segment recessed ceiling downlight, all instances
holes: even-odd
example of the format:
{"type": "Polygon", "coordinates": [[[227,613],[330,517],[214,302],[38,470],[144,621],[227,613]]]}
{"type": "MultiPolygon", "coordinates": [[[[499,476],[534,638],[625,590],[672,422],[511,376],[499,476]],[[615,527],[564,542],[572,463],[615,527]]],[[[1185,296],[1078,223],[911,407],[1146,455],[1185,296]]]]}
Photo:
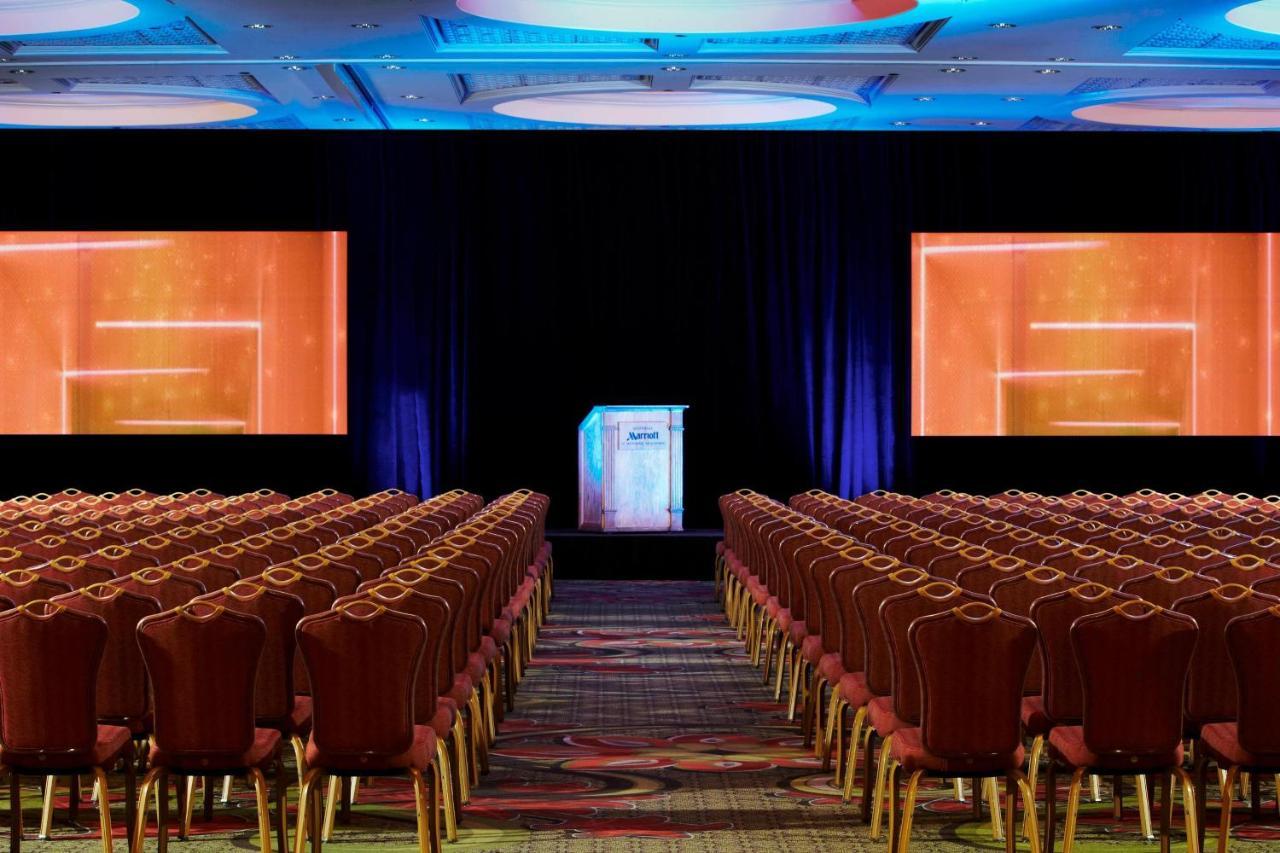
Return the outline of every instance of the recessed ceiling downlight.
{"type": "Polygon", "coordinates": [[[0,0],[0,35],[20,35],[64,32],[109,26],[131,20],[140,14],[139,8],[123,0],[0,0]]]}
{"type": "Polygon", "coordinates": [[[0,95],[0,125],[43,127],[102,127],[206,124],[247,118],[256,114],[258,109],[248,104],[226,100],[165,95],[94,93],[31,94],[0,95]]]}
{"type": "Polygon", "coordinates": [[[493,106],[494,111],[507,116],[541,121],[608,126],[634,126],[643,127],[765,124],[805,120],[823,116],[835,111],[835,105],[822,100],[778,94],[701,91],[646,91],[594,93],[592,92],[543,95],[507,101],[493,106]]]}
{"type": "Polygon", "coordinates": [[[737,33],[792,30],[849,25],[892,17],[916,9],[917,0],[455,0],[462,12],[505,22],[547,27],[617,32],[662,33],[737,33]]]}
{"type": "Polygon", "coordinates": [[[1113,125],[1194,129],[1232,129],[1239,130],[1280,128],[1280,97],[1264,96],[1175,96],[1106,102],[1077,108],[1072,114],[1076,118],[1113,125]]]}
{"type": "Polygon", "coordinates": [[[1272,34],[1280,34],[1280,0],[1258,0],[1235,7],[1226,13],[1227,21],[1237,26],[1256,31],[1272,34]]]}

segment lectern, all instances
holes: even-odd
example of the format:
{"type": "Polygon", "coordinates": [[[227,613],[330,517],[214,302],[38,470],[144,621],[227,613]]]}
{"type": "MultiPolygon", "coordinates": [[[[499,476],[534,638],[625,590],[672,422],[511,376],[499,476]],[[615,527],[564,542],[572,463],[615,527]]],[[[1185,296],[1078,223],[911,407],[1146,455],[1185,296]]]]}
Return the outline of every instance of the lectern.
{"type": "Polygon", "coordinates": [[[609,531],[682,531],[683,498],[683,416],[686,405],[603,405],[592,408],[579,426],[579,529],[609,531]]]}

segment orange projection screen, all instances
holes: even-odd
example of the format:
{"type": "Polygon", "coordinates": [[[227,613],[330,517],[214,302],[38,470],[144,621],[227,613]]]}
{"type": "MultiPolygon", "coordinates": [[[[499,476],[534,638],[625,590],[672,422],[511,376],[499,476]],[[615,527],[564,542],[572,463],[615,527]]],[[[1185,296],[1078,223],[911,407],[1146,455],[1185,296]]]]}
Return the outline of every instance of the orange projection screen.
{"type": "Polygon", "coordinates": [[[0,232],[0,434],[346,434],[346,234],[342,232],[0,232]]]}
{"type": "Polygon", "coordinates": [[[916,233],[913,237],[912,434],[918,436],[1228,435],[1265,436],[1274,434],[1273,408],[1277,395],[1275,281],[1278,273],[1274,233],[916,233]]]}

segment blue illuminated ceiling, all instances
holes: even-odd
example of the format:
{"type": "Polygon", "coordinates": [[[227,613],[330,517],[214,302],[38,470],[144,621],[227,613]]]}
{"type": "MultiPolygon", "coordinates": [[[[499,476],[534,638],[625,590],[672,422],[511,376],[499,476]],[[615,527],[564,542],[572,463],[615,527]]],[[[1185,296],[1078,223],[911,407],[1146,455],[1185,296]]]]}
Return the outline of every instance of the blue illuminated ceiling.
{"type": "Polygon", "coordinates": [[[147,126],[270,129],[438,129],[735,128],[899,131],[968,130],[1280,129],[1280,1],[1101,2],[1097,0],[414,0],[22,0],[0,0],[0,127],[147,126]]]}

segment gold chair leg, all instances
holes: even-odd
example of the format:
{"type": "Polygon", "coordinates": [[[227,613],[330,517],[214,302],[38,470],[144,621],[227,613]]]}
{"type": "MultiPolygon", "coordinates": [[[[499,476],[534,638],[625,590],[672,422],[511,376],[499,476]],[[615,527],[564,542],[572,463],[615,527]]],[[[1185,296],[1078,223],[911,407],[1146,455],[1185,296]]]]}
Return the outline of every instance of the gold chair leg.
{"type": "Polygon", "coordinates": [[[961,803],[966,802],[966,793],[963,779],[957,777],[953,779],[953,795],[954,799],[961,803]]]}
{"type": "Polygon", "coordinates": [[[453,790],[452,767],[449,759],[448,748],[441,739],[437,738],[436,762],[440,768],[441,782],[441,789],[443,796],[443,808],[445,820],[445,838],[449,841],[454,843],[457,839],[457,813],[453,790]]]}
{"type": "MultiPolygon", "coordinates": [[[[1196,788],[1193,780],[1189,773],[1181,767],[1176,767],[1175,772],[1182,784],[1185,825],[1188,839],[1188,853],[1200,853],[1198,813],[1196,798],[1196,788]]],[[[1220,834],[1220,841],[1221,849],[1225,851],[1229,828],[1229,824],[1227,830],[1220,834]]],[[[1230,809],[1229,804],[1225,811],[1229,821],[1230,815],[1230,809]]]]}
{"type": "Polygon", "coordinates": [[[470,791],[471,777],[473,770],[470,765],[472,757],[461,714],[455,717],[452,730],[455,758],[458,769],[459,791],[460,805],[467,805],[470,801],[470,791]]]}
{"type": "Polygon", "coordinates": [[[842,791],[842,800],[845,805],[849,804],[852,799],[852,791],[855,779],[857,767],[857,754],[860,747],[864,750],[864,760],[869,761],[871,756],[866,752],[872,731],[871,727],[867,726],[864,734],[863,729],[867,711],[866,706],[862,706],[857,709],[852,725],[847,756],[845,761],[842,791]]]}
{"type": "Polygon", "coordinates": [[[780,634],[780,636],[776,675],[774,687],[774,698],[776,702],[781,700],[784,684],[784,676],[787,663],[791,661],[791,643],[789,635],[780,634]]]}
{"type": "Polygon", "coordinates": [[[799,700],[801,687],[804,681],[805,671],[807,667],[807,663],[802,657],[799,646],[793,646],[789,661],[790,673],[788,715],[788,721],[794,721],[799,700]]]}
{"type": "Polygon", "coordinates": [[[919,781],[924,771],[916,769],[909,778],[905,793],[898,837],[898,848],[897,853],[908,853],[910,844],[910,836],[919,781]]]}
{"type": "Polygon", "coordinates": [[[343,795],[343,788],[342,779],[337,776],[330,776],[328,782],[328,790],[324,808],[324,816],[322,826],[322,840],[327,843],[331,839],[339,797],[343,795]]]}
{"type": "MultiPolygon", "coordinates": [[[[1155,839],[1150,804],[1148,781],[1146,775],[1140,774],[1135,777],[1135,795],[1139,811],[1140,829],[1144,838],[1149,841],[1155,839]]],[[[1113,797],[1119,794],[1113,793],[1113,797]]]]}
{"type": "Polygon", "coordinates": [[[306,772],[305,747],[300,737],[296,734],[291,737],[290,742],[294,753],[299,785],[301,784],[306,772]]]}
{"type": "MultiPolygon", "coordinates": [[[[989,803],[992,835],[993,840],[1004,840],[1003,820],[1001,814],[1001,801],[998,785],[996,778],[993,777],[983,780],[983,788],[989,803]]],[[[975,796],[977,796],[977,785],[975,781],[975,796]]]]}
{"type": "Polygon", "coordinates": [[[294,841],[294,853],[304,853],[306,839],[310,833],[308,821],[311,817],[309,811],[312,798],[311,792],[320,774],[318,770],[311,769],[306,772],[300,785],[296,817],[296,827],[294,841]]]}
{"type": "Polygon", "coordinates": [[[350,803],[355,804],[358,800],[360,785],[360,776],[351,777],[350,790],[350,803]]]}
{"type": "Polygon", "coordinates": [[[1018,778],[1018,785],[1022,795],[1023,806],[1027,824],[1026,831],[1030,847],[1030,853],[1040,853],[1041,847],[1036,810],[1036,803],[1035,790],[1026,778],[1018,778]]]}
{"type": "Polygon", "coordinates": [[[195,776],[187,776],[178,783],[184,784],[186,789],[183,806],[183,813],[179,816],[180,824],[180,837],[185,839],[189,835],[193,817],[193,810],[195,786],[195,776]]]}
{"type": "MultiPolygon", "coordinates": [[[[1026,776],[1026,781],[1031,791],[1035,791],[1039,773],[1039,766],[1044,744],[1044,737],[1038,734],[1033,740],[1028,756],[1028,766],[1026,776]]],[[[1025,813],[1022,832],[1024,837],[1028,839],[1032,836],[1031,827],[1035,817],[1033,811],[1025,813]]]]}
{"type": "Polygon", "coordinates": [[[880,838],[882,814],[884,803],[886,782],[890,761],[889,756],[894,737],[892,734],[883,740],[880,748],[877,765],[877,772],[872,804],[870,832],[870,837],[877,842],[880,838]]]}
{"type": "Polygon", "coordinates": [[[131,849],[136,853],[142,853],[148,810],[148,804],[153,786],[161,771],[160,768],[152,767],[146,773],[139,788],[138,799],[135,821],[135,826],[131,828],[133,832],[133,843],[131,849]]]}
{"type": "Polygon", "coordinates": [[[45,777],[43,792],[41,817],[39,833],[37,837],[41,840],[49,840],[51,833],[53,802],[56,790],[57,777],[51,775],[45,777]]]}
{"type": "Polygon", "coordinates": [[[270,817],[269,795],[266,780],[261,770],[255,767],[249,769],[248,774],[253,784],[257,808],[262,853],[271,853],[272,849],[271,837],[273,830],[270,817]]]}
{"type": "Polygon", "coordinates": [[[776,630],[775,625],[771,622],[764,626],[764,613],[762,610],[761,615],[763,641],[761,646],[764,657],[763,662],[762,684],[769,685],[770,676],[776,630]]]}
{"type": "Polygon", "coordinates": [[[1097,803],[1102,801],[1101,788],[1101,779],[1099,775],[1095,774],[1090,776],[1091,792],[1091,801],[1097,803]]]}
{"type": "Polygon", "coordinates": [[[1063,853],[1072,853],[1084,772],[1084,768],[1076,768],[1073,773],[1069,792],[1064,830],[1063,853]]]}
{"type": "Polygon", "coordinates": [[[104,853],[113,853],[112,830],[109,792],[107,777],[104,769],[100,767],[94,767],[93,773],[99,789],[102,793],[98,800],[98,807],[102,845],[104,853]]]}
{"type": "Polygon", "coordinates": [[[838,685],[833,685],[827,715],[826,724],[821,742],[818,746],[822,766],[824,771],[830,769],[834,743],[838,732],[843,733],[842,718],[846,704],[840,695],[838,685]]]}
{"type": "Polygon", "coordinates": [[[228,803],[232,785],[232,775],[226,775],[223,779],[222,789],[220,799],[222,803],[228,803]]]}

